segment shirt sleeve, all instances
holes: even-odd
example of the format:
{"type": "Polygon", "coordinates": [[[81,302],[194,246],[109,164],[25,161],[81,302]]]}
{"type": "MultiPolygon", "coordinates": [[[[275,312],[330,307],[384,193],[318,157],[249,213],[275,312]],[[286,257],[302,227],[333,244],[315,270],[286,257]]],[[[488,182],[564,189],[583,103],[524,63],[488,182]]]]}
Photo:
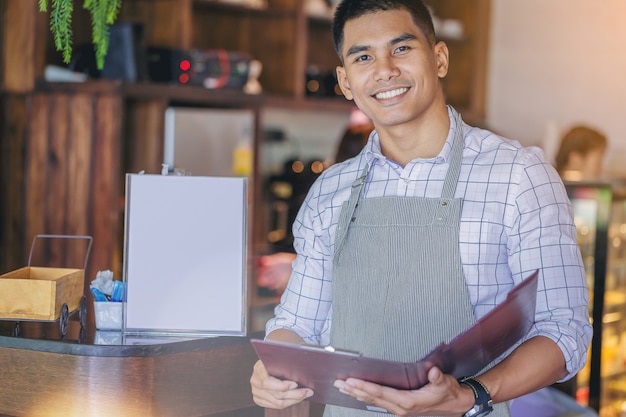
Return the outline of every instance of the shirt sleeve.
{"type": "Polygon", "coordinates": [[[521,171],[512,212],[512,226],[509,242],[509,263],[513,273],[527,275],[536,269],[540,271],[535,322],[525,340],[538,336],[544,336],[553,340],[563,352],[568,374],[563,380],[569,379],[584,366],[587,357],[586,353],[591,340],[592,332],[588,312],[589,295],[584,267],[577,241],[577,235],[571,205],[561,179],[551,165],[544,160],[541,154],[531,149],[524,157],[527,161],[521,171]]]}
{"type": "Polygon", "coordinates": [[[332,239],[334,227],[323,226],[321,220],[325,213],[318,210],[318,196],[320,187],[319,182],[312,187],[299,212],[293,225],[294,245],[297,255],[293,265],[293,270],[288,284],[281,298],[281,302],[275,309],[275,316],[266,323],[266,334],[277,329],[288,329],[298,334],[307,343],[325,345],[330,342],[330,324],[332,293],[332,284],[330,279],[332,272],[332,239]]]}

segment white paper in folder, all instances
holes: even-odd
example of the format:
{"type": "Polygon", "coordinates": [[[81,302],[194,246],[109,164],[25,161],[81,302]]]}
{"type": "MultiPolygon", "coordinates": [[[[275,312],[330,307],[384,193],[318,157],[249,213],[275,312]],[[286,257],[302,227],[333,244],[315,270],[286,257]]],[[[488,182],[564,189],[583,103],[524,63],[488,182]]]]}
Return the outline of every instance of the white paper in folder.
{"type": "Polygon", "coordinates": [[[126,180],[124,279],[127,284],[127,300],[124,315],[124,332],[129,333],[183,334],[245,334],[247,302],[246,293],[247,247],[247,178],[152,175],[128,174],[126,180]]]}

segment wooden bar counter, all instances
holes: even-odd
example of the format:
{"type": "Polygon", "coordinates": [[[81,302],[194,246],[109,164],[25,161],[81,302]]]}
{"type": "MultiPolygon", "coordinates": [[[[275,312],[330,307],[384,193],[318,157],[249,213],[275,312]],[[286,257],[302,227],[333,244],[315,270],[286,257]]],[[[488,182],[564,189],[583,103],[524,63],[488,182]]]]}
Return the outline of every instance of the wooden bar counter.
{"type": "Polygon", "coordinates": [[[225,336],[183,340],[170,340],[145,338],[122,338],[121,332],[96,332],[86,328],[81,332],[78,321],[70,320],[69,331],[63,340],[59,338],[58,323],[21,322],[19,337],[13,337],[14,322],[0,322],[0,415],[7,416],[49,417],[134,416],[183,416],[241,417],[264,416],[264,410],[254,405],[251,397],[249,379],[256,356],[249,342],[250,337],[263,337],[260,333],[247,337],[225,336]],[[107,339],[127,344],[105,345],[107,339]]]}
{"type": "Polygon", "coordinates": [[[266,410],[252,403],[249,380],[257,356],[248,340],[252,338],[263,338],[263,332],[252,333],[247,336],[223,336],[189,339],[123,336],[121,332],[96,331],[90,322],[83,329],[72,315],[65,338],[60,337],[59,322],[19,322],[20,336],[13,336],[16,322],[0,321],[0,417],[264,417],[322,417],[323,405],[304,402],[284,410],[266,410]]]}

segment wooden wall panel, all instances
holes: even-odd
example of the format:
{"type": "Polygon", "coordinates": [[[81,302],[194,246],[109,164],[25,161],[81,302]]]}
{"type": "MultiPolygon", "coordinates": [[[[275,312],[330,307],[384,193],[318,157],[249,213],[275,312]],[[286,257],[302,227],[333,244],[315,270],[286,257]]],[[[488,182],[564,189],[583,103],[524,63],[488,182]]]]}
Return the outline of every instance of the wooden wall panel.
{"type": "Polygon", "coordinates": [[[191,47],[191,28],[192,0],[136,0],[132,1],[123,1],[119,21],[130,21],[143,23],[144,31],[143,31],[145,43],[152,46],[163,46],[181,48],[187,48],[191,47]]]}
{"type": "Polygon", "coordinates": [[[124,165],[125,173],[131,172],[136,173],[142,170],[149,174],[160,174],[164,155],[164,129],[165,123],[164,116],[168,104],[166,100],[138,100],[132,101],[128,100],[126,110],[128,123],[125,127],[126,146],[125,153],[127,159],[124,165]]]}
{"type": "Polygon", "coordinates": [[[115,251],[119,250],[121,244],[118,240],[119,234],[120,209],[119,202],[121,192],[119,186],[119,178],[121,170],[121,147],[120,143],[121,131],[121,115],[122,101],[119,95],[100,95],[96,99],[93,137],[95,141],[93,146],[91,192],[90,196],[91,208],[89,220],[90,224],[89,230],[94,239],[94,244],[89,267],[91,279],[95,278],[95,272],[99,270],[111,269],[118,273],[117,277],[120,278],[118,266],[112,264],[115,251]]]}
{"type": "Polygon", "coordinates": [[[304,58],[307,54],[303,46],[299,51],[296,42],[302,34],[302,30],[294,20],[280,18],[272,19],[268,17],[261,20],[257,19],[252,21],[249,40],[250,46],[248,50],[252,52],[253,58],[259,59],[263,64],[263,70],[259,79],[264,88],[269,92],[286,95],[301,97],[304,90],[304,58]],[[296,53],[302,53],[303,57],[296,57],[296,53]],[[266,30],[270,26],[273,30],[266,30]]]}
{"type": "Polygon", "coordinates": [[[171,46],[184,49],[193,47],[191,40],[192,27],[191,23],[192,15],[192,6],[193,0],[163,0],[155,3],[153,0],[153,7],[155,10],[155,20],[152,26],[151,40],[153,45],[160,45],[171,46]],[[168,24],[161,24],[157,22],[168,22],[168,24]],[[169,28],[169,30],[164,30],[164,28],[169,28]]]}
{"type": "Polygon", "coordinates": [[[1,7],[4,11],[4,21],[0,22],[2,26],[0,41],[3,45],[0,49],[4,56],[0,61],[0,88],[14,92],[27,92],[33,90],[35,78],[35,25],[38,9],[37,0],[0,0],[1,7]]]}
{"type": "Polygon", "coordinates": [[[24,243],[23,238],[24,184],[24,159],[27,124],[35,121],[29,119],[27,98],[23,96],[0,96],[0,272],[4,273],[24,265],[23,250],[24,243]]]}
{"type": "MultiPolygon", "coordinates": [[[[67,209],[73,196],[73,191],[68,188],[69,182],[67,158],[69,154],[69,143],[68,139],[69,125],[76,116],[69,107],[70,99],[67,94],[54,94],[48,98],[50,114],[48,122],[50,135],[48,138],[49,144],[47,159],[44,165],[31,167],[35,170],[43,170],[45,174],[44,190],[45,188],[45,205],[41,213],[35,213],[29,210],[34,216],[43,215],[45,218],[44,233],[59,234],[66,234],[65,220],[67,219],[67,209]]],[[[46,265],[59,267],[76,266],[73,262],[69,265],[65,255],[65,242],[50,242],[46,241],[47,247],[46,265]]]]}
{"type": "Polygon", "coordinates": [[[307,56],[306,62],[315,65],[322,71],[326,72],[330,71],[334,72],[337,66],[341,63],[334,49],[332,39],[331,26],[329,22],[319,21],[308,21],[310,34],[308,41],[307,56]]]}
{"type": "Polygon", "coordinates": [[[222,49],[247,53],[253,58],[261,61],[263,65],[260,80],[265,92],[283,95],[294,95],[299,90],[304,90],[304,63],[299,68],[296,53],[306,54],[306,50],[297,50],[296,46],[299,38],[304,35],[291,15],[271,14],[242,14],[234,10],[203,9],[199,8],[193,15],[193,34],[192,45],[199,48],[222,49]]]}
{"type": "MultiPolygon", "coordinates": [[[[8,142],[2,146],[9,150],[11,156],[3,157],[3,170],[23,168],[24,176],[2,187],[2,199],[8,198],[23,202],[19,220],[12,209],[3,209],[2,224],[13,222],[14,234],[2,233],[4,246],[13,250],[8,254],[16,261],[11,262],[9,270],[26,264],[34,236],[42,234],[63,235],[89,235],[93,237],[93,245],[85,278],[85,291],[98,270],[111,269],[120,274],[120,266],[113,263],[121,247],[120,228],[121,116],[122,100],[118,94],[103,94],[54,92],[33,94],[26,101],[30,106],[23,106],[24,115],[18,119],[19,112],[4,117],[19,126],[28,126],[24,130],[8,136],[8,142]],[[19,152],[20,139],[26,144],[24,153],[19,152]]],[[[36,242],[32,265],[51,266],[83,267],[87,240],[45,240],[36,242]]],[[[14,100],[7,99],[7,103],[12,104],[14,100]]]]}
{"type": "Polygon", "coordinates": [[[49,148],[49,101],[46,95],[36,95],[31,98],[30,121],[27,143],[27,150],[24,163],[25,173],[25,179],[22,185],[25,196],[23,226],[23,245],[24,261],[28,255],[33,237],[38,234],[51,233],[47,231],[45,215],[46,207],[47,165],[49,148]]]}
{"type": "Polygon", "coordinates": [[[45,67],[49,64],[62,63],[62,56],[60,52],[56,51],[53,47],[53,37],[50,28],[49,14],[46,13],[36,12],[35,29],[34,62],[34,73],[35,79],[43,77],[45,67]]]}
{"type": "Polygon", "coordinates": [[[7,26],[5,22],[7,18],[7,0],[0,0],[0,89],[2,89],[4,85],[4,76],[3,74],[6,70],[5,63],[6,33],[6,26],[7,26]]]}
{"type": "MultiPolygon", "coordinates": [[[[73,194],[67,205],[66,212],[65,232],[70,235],[85,235],[89,229],[89,222],[85,213],[90,213],[90,180],[92,176],[93,148],[93,140],[91,140],[91,132],[93,128],[94,111],[93,100],[89,94],[78,94],[71,97],[70,104],[70,110],[73,115],[73,122],[69,126],[67,167],[68,177],[68,190],[73,194]]],[[[82,260],[85,256],[83,245],[67,245],[67,259],[82,260]]],[[[69,266],[81,267],[80,263],[73,263],[69,266]]]]}
{"type": "Polygon", "coordinates": [[[237,51],[250,52],[250,36],[258,34],[251,34],[251,16],[239,14],[234,10],[214,10],[209,8],[207,9],[200,9],[193,15],[193,37],[192,42],[194,47],[201,48],[225,49],[231,51],[237,51]]]}

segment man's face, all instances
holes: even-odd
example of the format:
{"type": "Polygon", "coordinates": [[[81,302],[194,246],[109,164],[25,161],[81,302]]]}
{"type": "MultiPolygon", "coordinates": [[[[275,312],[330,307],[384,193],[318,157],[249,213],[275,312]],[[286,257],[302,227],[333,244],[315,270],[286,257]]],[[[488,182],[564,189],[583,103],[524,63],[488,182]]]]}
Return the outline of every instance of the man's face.
{"type": "Polygon", "coordinates": [[[338,82],[345,96],[353,101],[379,128],[411,122],[425,112],[438,99],[443,99],[438,78],[447,75],[448,61],[448,50],[444,43],[439,43],[432,47],[419,28],[415,25],[409,12],[404,10],[394,10],[370,13],[346,22],[344,29],[343,58],[344,66],[337,68],[338,82]]]}

